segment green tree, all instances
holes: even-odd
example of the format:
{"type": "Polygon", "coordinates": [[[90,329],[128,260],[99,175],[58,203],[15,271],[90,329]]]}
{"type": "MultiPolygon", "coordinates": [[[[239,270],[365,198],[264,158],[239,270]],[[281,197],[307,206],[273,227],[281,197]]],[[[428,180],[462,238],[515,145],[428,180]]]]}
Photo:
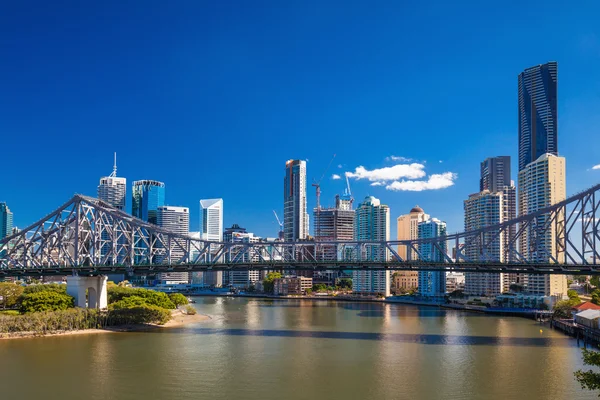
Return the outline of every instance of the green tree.
{"type": "Polygon", "coordinates": [[[269,272],[263,282],[264,293],[271,293],[271,295],[274,291],[274,280],[282,277],[281,273],[277,272],[269,272]]]}
{"type": "Polygon", "coordinates": [[[600,305],[600,289],[595,289],[591,292],[591,296],[592,300],[591,301],[593,304],[600,305]]]}
{"type": "Polygon", "coordinates": [[[591,285],[595,286],[596,288],[600,287],[600,276],[596,275],[595,275],[591,277],[589,281],[591,285]]]}
{"type": "Polygon", "coordinates": [[[312,290],[313,289],[309,288],[307,289],[306,290],[306,295],[310,295],[312,294],[312,290]]]}
{"type": "MultiPolygon", "coordinates": [[[[587,371],[579,370],[574,373],[576,379],[581,385],[583,389],[594,390],[600,390],[600,373],[597,372],[591,369],[587,371]]],[[[600,367],[600,353],[592,350],[583,349],[583,360],[585,365],[600,367]]]]}
{"type": "Polygon", "coordinates": [[[523,291],[523,286],[519,284],[513,284],[515,283],[511,284],[510,283],[509,289],[510,291],[515,293],[519,293],[523,291]]]}
{"type": "Polygon", "coordinates": [[[20,297],[23,293],[24,289],[22,286],[12,283],[8,282],[0,282],[0,303],[3,309],[10,308],[16,305],[19,301],[20,297]]]}
{"type": "Polygon", "coordinates": [[[341,287],[339,288],[351,290],[352,288],[352,279],[350,278],[340,278],[338,281],[338,285],[341,287]]]}
{"type": "Polygon", "coordinates": [[[60,293],[66,293],[66,284],[57,284],[51,283],[53,284],[39,284],[29,285],[24,288],[24,294],[27,294],[39,292],[50,291],[60,293]]]}
{"type": "Polygon", "coordinates": [[[327,291],[327,287],[325,284],[321,283],[313,285],[313,288],[312,288],[314,292],[323,292],[327,291]]]}
{"type": "Polygon", "coordinates": [[[21,304],[21,313],[27,313],[45,311],[65,310],[74,307],[74,298],[65,293],[61,293],[54,291],[41,291],[22,295],[21,304]]]}
{"type": "Polygon", "coordinates": [[[187,297],[180,293],[170,293],[168,297],[175,305],[177,307],[185,305],[189,303],[187,297]]]}
{"type": "Polygon", "coordinates": [[[122,309],[144,306],[148,305],[146,299],[138,296],[130,296],[124,298],[120,300],[109,304],[108,307],[109,310],[122,309]]]}
{"type": "Polygon", "coordinates": [[[572,311],[573,307],[574,307],[580,303],[580,301],[572,300],[561,300],[556,303],[553,308],[554,314],[553,313],[554,318],[572,318],[572,311]]]}
{"type": "Polygon", "coordinates": [[[452,298],[463,298],[464,296],[464,292],[461,290],[455,290],[449,294],[449,297],[452,298]]]}
{"type": "Polygon", "coordinates": [[[581,300],[578,294],[575,290],[568,290],[567,293],[567,297],[568,295],[569,299],[577,302],[577,304],[581,304],[581,300]]]}

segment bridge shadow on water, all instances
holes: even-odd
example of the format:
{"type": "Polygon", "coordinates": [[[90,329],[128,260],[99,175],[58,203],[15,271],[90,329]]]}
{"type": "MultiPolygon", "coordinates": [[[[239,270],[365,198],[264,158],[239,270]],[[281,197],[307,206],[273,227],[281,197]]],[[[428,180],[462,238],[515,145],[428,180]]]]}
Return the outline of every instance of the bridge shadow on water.
{"type": "Polygon", "coordinates": [[[481,346],[506,346],[529,347],[570,347],[574,345],[572,339],[566,337],[562,338],[533,337],[529,338],[521,337],[468,336],[458,335],[424,334],[394,333],[360,332],[288,330],[272,329],[220,328],[186,327],[166,330],[155,330],[147,332],[164,333],[178,333],[207,335],[262,337],[330,339],[349,340],[384,341],[390,342],[432,345],[458,345],[481,346]]]}

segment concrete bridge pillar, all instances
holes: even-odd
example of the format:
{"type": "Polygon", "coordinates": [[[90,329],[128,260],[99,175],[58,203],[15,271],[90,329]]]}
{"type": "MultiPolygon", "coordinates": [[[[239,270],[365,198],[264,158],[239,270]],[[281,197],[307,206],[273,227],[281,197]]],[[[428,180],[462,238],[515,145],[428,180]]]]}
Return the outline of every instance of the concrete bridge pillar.
{"type": "Polygon", "coordinates": [[[90,308],[103,309],[107,308],[107,276],[69,276],[67,279],[67,294],[75,298],[75,307],[90,308]]]}

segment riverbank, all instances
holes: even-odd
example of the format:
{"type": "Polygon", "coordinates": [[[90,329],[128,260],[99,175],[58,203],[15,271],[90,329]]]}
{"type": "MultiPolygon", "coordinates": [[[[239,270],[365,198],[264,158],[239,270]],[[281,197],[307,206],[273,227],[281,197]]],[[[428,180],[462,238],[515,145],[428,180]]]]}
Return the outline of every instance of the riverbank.
{"type": "Polygon", "coordinates": [[[211,319],[209,315],[198,314],[190,315],[184,314],[179,310],[174,310],[172,314],[172,319],[163,325],[153,324],[136,324],[115,326],[102,329],[88,329],[68,331],[49,331],[45,333],[31,332],[18,332],[6,334],[0,334],[0,340],[33,338],[44,337],[66,336],[77,335],[100,334],[109,334],[131,332],[139,332],[158,329],[164,329],[180,327],[191,324],[203,322],[211,319]]]}

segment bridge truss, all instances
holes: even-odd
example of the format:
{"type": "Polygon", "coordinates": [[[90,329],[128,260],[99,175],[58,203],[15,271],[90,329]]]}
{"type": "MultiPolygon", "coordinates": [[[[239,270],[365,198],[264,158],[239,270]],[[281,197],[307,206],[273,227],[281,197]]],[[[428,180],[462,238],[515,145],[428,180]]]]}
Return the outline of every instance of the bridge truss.
{"type": "Polygon", "coordinates": [[[369,241],[318,242],[310,241],[291,242],[265,241],[254,243],[224,243],[210,242],[174,233],[136,218],[97,199],[77,194],[62,206],[39,221],[17,233],[0,241],[0,276],[55,275],[92,275],[110,273],[145,274],[176,271],[259,270],[412,270],[487,272],[581,274],[600,274],[600,184],[555,205],[504,223],[472,231],[446,235],[430,239],[379,242],[369,241]]]}

